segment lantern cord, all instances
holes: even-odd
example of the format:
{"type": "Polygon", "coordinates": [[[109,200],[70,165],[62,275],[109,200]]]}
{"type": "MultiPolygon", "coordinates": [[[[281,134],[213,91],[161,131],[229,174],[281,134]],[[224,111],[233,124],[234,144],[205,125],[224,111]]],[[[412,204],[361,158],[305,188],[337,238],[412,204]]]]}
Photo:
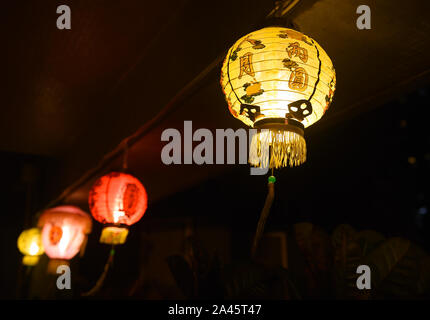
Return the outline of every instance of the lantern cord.
{"type": "MultiPolygon", "coordinates": [[[[275,191],[274,188],[275,177],[273,175],[269,177],[268,188],[268,193],[265,202],[264,206],[261,212],[253,242],[251,253],[252,258],[254,258],[260,240],[264,232],[266,221],[270,212],[270,211],[274,198],[275,191]]],[[[272,175],[273,173],[273,167],[272,169],[272,175]]]]}
{"type": "Polygon", "coordinates": [[[300,0],[284,0],[282,1],[276,1],[275,6],[275,7],[267,16],[268,18],[273,17],[283,17],[295,7],[299,1],[300,0]]]}
{"type": "Polygon", "coordinates": [[[241,101],[236,92],[232,84],[230,77],[230,62],[231,56],[233,52],[233,50],[231,50],[227,58],[226,56],[227,62],[227,71],[228,81],[231,87],[232,91],[234,94],[237,100],[237,101],[241,102],[241,101]]]}
{"type": "Polygon", "coordinates": [[[128,139],[126,139],[123,141],[124,147],[123,157],[122,170],[125,171],[128,169],[128,139]]]}
{"type": "Polygon", "coordinates": [[[314,86],[313,91],[308,100],[309,101],[311,100],[316,91],[317,86],[320,80],[320,76],[322,63],[321,60],[319,51],[317,46],[315,45],[314,40],[311,40],[315,48],[317,53],[317,57],[319,62],[319,67],[317,77],[317,79],[314,86]]]}
{"type": "Polygon", "coordinates": [[[110,267],[113,263],[115,251],[114,246],[113,244],[112,247],[110,251],[108,259],[104,267],[104,271],[103,272],[97,281],[94,287],[87,292],[80,294],[83,296],[92,296],[98,292],[101,288],[108,273],[110,267]]]}

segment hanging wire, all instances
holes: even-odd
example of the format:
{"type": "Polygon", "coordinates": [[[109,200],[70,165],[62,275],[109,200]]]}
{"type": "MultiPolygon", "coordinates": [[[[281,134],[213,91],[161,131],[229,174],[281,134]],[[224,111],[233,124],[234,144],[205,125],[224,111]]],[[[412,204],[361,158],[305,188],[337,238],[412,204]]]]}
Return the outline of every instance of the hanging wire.
{"type": "Polygon", "coordinates": [[[107,261],[104,267],[104,270],[97,281],[94,287],[88,291],[84,293],[80,294],[85,297],[88,296],[92,296],[96,294],[101,288],[103,285],[111,265],[113,264],[115,252],[115,245],[112,245],[112,247],[109,253],[109,256],[107,261]]]}
{"type": "Polygon", "coordinates": [[[128,139],[125,139],[123,142],[124,146],[123,157],[122,165],[122,169],[124,172],[127,171],[128,167],[128,150],[129,152],[128,143],[128,139]]]}
{"type": "Polygon", "coordinates": [[[267,18],[271,18],[274,17],[278,18],[283,17],[295,7],[299,1],[300,0],[284,0],[282,1],[277,1],[276,0],[274,9],[267,15],[267,18]]]}
{"type": "MultiPolygon", "coordinates": [[[[274,186],[276,179],[274,175],[274,169],[272,166],[271,171],[271,175],[268,179],[268,191],[263,209],[262,209],[258,223],[251,250],[251,255],[254,259],[261,237],[262,238],[264,231],[266,222],[269,215],[270,211],[274,198],[275,193],[274,186]]],[[[275,7],[266,17],[266,19],[277,18],[286,18],[286,16],[297,4],[300,0],[286,0],[282,1],[276,1],[275,7]]]]}
{"type": "Polygon", "coordinates": [[[274,186],[276,179],[273,175],[273,167],[272,169],[272,175],[268,179],[268,194],[267,194],[264,206],[261,212],[253,242],[251,253],[252,258],[254,258],[261,238],[264,232],[265,225],[270,212],[271,207],[274,199],[275,191],[274,186]]]}

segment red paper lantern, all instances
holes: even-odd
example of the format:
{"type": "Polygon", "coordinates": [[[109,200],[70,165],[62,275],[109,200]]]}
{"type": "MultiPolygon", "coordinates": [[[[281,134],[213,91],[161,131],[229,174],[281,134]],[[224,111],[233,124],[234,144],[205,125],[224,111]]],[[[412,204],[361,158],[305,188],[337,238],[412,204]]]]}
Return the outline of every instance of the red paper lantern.
{"type": "Polygon", "coordinates": [[[42,241],[45,251],[49,258],[56,260],[70,260],[79,252],[87,234],[91,233],[92,223],[91,217],[88,214],[76,207],[72,206],[60,206],[44,211],[38,220],[38,226],[43,228],[42,231],[42,241]]]}
{"type": "Polygon", "coordinates": [[[124,243],[128,232],[125,226],[129,226],[140,220],[146,211],[147,205],[147,194],[145,188],[138,179],[129,174],[118,172],[112,172],[98,179],[94,184],[89,193],[89,207],[94,218],[107,226],[103,230],[100,242],[112,244],[119,244],[124,243]]]}

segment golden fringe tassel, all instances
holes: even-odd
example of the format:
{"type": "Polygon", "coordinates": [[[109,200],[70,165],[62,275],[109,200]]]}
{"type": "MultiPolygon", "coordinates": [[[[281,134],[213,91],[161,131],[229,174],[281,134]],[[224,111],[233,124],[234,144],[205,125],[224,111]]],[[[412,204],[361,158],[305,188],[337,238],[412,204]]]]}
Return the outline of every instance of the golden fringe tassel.
{"type": "Polygon", "coordinates": [[[282,130],[263,129],[252,137],[249,155],[249,163],[254,166],[266,168],[270,159],[269,168],[277,168],[289,166],[291,167],[300,165],[306,161],[306,143],[304,137],[294,132],[290,131],[282,130]]]}

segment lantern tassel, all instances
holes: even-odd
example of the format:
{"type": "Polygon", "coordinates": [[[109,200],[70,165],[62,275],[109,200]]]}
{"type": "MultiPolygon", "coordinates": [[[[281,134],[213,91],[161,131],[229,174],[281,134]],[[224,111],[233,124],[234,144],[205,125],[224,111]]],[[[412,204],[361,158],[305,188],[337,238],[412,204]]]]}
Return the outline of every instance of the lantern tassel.
{"type": "Polygon", "coordinates": [[[269,163],[269,168],[277,168],[289,166],[291,167],[300,165],[306,161],[306,142],[303,136],[295,132],[291,131],[283,130],[263,129],[257,133],[252,137],[249,155],[249,163],[254,166],[266,168],[269,163]]]}
{"type": "Polygon", "coordinates": [[[88,292],[82,293],[82,296],[92,296],[98,292],[101,288],[107,275],[108,271],[113,262],[115,252],[114,247],[113,245],[110,251],[109,257],[104,267],[104,271],[103,272],[97,281],[94,287],[90,290],[88,292]]]}
{"type": "Polygon", "coordinates": [[[274,184],[276,180],[274,176],[273,175],[269,177],[268,188],[268,193],[265,202],[264,206],[261,212],[253,242],[253,244],[251,252],[252,257],[254,257],[260,240],[264,232],[265,225],[274,199],[275,190],[274,189],[274,184]]]}

